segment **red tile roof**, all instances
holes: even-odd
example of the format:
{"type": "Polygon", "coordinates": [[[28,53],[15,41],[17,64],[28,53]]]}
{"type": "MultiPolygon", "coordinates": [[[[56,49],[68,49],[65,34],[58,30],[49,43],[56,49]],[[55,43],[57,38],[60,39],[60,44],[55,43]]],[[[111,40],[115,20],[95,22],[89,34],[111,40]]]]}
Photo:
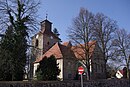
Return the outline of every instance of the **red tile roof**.
{"type": "MultiPolygon", "coordinates": [[[[81,45],[74,46],[71,48],[73,51],[77,59],[81,60],[85,59],[85,48],[84,50],[85,46],[84,44],[79,44],[81,45]]],[[[91,57],[93,53],[96,43],[96,41],[92,41],[88,43],[89,49],[89,56],[91,57]]],[[[86,45],[87,45],[87,44],[86,43],[86,45]]]]}
{"type": "Polygon", "coordinates": [[[65,42],[61,45],[63,45],[67,47],[72,47],[72,45],[70,41],[69,42],[65,42]]]}
{"type": "MultiPolygon", "coordinates": [[[[58,43],[57,43],[50,48],[41,58],[36,59],[35,63],[36,62],[40,62],[45,56],[47,57],[51,57],[49,56],[54,55],[57,59],[66,58],[76,58],[82,60],[80,59],[84,59],[85,55],[84,49],[80,47],[84,47],[84,45],[71,46],[73,45],[69,42],[66,42],[62,44],[58,43]]],[[[88,43],[89,47],[90,56],[91,56],[93,52],[95,47],[96,41],[93,41],[88,43]]]]}
{"type": "Polygon", "coordinates": [[[42,57],[37,59],[35,62],[39,62],[46,56],[47,57],[51,57],[49,56],[53,55],[58,59],[59,58],[63,58],[63,56],[61,52],[61,50],[59,46],[59,43],[57,43],[53,46],[51,46],[53,47],[49,49],[42,57]]]}

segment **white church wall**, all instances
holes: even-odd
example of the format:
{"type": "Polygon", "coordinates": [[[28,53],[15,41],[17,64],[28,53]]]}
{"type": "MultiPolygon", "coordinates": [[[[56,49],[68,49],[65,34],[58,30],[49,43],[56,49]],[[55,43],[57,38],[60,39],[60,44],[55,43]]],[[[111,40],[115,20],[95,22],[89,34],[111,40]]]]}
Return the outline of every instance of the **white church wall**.
{"type": "Polygon", "coordinates": [[[61,80],[63,80],[63,59],[57,59],[57,64],[59,64],[59,69],[61,70],[59,76],[57,77],[61,80]]]}
{"type": "Polygon", "coordinates": [[[36,76],[36,71],[39,65],[39,63],[35,63],[34,65],[33,74],[34,79],[36,76]]]}

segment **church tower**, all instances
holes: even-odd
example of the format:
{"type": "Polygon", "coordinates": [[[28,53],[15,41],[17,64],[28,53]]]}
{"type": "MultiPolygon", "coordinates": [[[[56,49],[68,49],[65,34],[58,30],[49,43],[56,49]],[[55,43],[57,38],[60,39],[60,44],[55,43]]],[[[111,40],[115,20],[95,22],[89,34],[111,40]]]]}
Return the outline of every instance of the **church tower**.
{"type": "Polygon", "coordinates": [[[59,42],[60,38],[53,33],[52,30],[52,23],[46,19],[47,20],[42,21],[41,24],[41,28],[39,32],[32,37],[33,52],[33,53],[35,57],[36,58],[34,59],[39,58],[49,49],[57,42],[59,42]]]}

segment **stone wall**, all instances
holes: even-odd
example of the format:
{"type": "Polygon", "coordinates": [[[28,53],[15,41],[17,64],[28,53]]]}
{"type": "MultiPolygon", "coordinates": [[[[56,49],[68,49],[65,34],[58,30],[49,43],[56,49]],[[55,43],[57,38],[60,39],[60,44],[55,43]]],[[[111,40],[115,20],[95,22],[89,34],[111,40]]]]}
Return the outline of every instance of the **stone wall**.
{"type": "MultiPolygon", "coordinates": [[[[20,81],[22,82],[18,81],[11,81],[13,82],[9,81],[8,82],[6,81],[1,81],[0,83],[0,87],[81,87],[80,82],[81,81],[49,81],[51,82],[47,81],[22,81],[24,82],[20,81]]],[[[84,87],[130,87],[130,82],[129,80],[121,79],[123,80],[119,79],[121,80],[114,79],[110,79],[112,80],[104,80],[90,81],[84,82],[84,87]]]]}

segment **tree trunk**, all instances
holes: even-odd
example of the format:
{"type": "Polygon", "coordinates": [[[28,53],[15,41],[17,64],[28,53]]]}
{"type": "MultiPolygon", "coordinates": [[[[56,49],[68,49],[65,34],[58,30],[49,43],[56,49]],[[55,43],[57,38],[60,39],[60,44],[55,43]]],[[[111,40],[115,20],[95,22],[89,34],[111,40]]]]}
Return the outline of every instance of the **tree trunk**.
{"type": "Polygon", "coordinates": [[[87,68],[88,73],[88,77],[87,77],[89,81],[91,79],[90,75],[91,77],[90,72],[90,65],[88,65],[87,68]]]}
{"type": "Polygon", "coordinates": [[[127,64],[127,77],[129,80],[129,64],[127,64]]]}
{"type": "Polygon", "coordinates": [[[107,70],[106,65],[107,61],[106,57],[105,52],[103,54],[105,63],[104,66],[104,71],[105,69],[104,74],[104,79],[108,78],[106,77],[107,73],[107,70]]]}

